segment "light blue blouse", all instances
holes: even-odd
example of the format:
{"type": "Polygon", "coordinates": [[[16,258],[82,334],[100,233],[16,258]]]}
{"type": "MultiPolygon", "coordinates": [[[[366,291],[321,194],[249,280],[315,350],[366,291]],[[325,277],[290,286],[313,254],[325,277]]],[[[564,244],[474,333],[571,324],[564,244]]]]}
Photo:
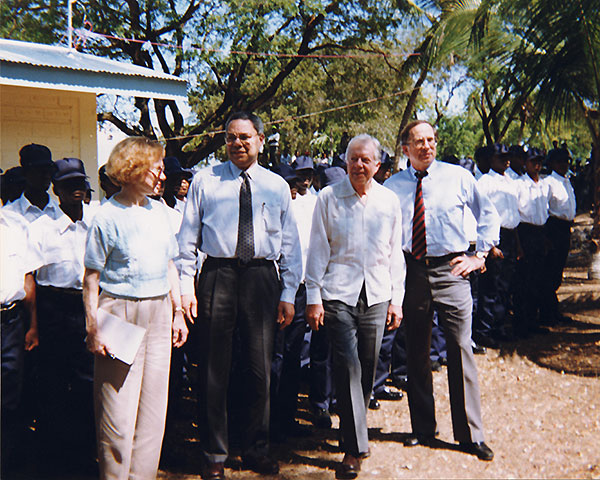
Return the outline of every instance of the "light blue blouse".
{"type": "Polygon", "coordinates": [[[168,262],[178,256],[178,246],[169,219],[167,207],[159,202],[150,199],[145,206],[124,206],[112,198],[99,207],[87,236],[84,263],[86,268],[100,271],[100,287],[109,294],[119,297],[134,298],[148,298],[165,295],[171,290],[168,278],[168,262]]]}

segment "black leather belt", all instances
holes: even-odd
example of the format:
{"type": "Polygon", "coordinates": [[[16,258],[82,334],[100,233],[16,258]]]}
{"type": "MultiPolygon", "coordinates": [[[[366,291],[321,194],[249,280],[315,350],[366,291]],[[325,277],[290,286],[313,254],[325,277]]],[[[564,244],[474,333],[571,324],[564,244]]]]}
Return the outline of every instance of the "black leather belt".
{"type": "Polygon", "coordinates": [[[7,304],[2,304],[0,307],[0,311],[2,312],[6,312],[11,310],[17,306],[22,302],[22,300],[18,300],[7,304]]]}
{"type": "Polygon", "coordinates": [[[429,267],[435,267],[449,263],[453,259],[460,256],[464,255],[464,252],[456,252],[441,256],[437,257],[431,256],[420,259],[416,259],[411,253],[404,252],[406,259],[423,265],[429,267]]]}
{"type": "Polygon", "coordinates": [[[82,296],[82,290],[74,288],[63,288],[51,286],[38,285],[37,288],[40,289],[59,294],[66,295],[75,295],[82,296]]]}
{"type": "Polygon", "coordinates": [[[238,268],[246,268],[264,266],[271,266],[274,262],[271,260],[267,260],[263,258],[256,258],[244,263],[240,258],[226,258],[212,257],[208,256],[205,262],[213,262],[220,266],[228,266],[238,268]]]}
{"type": "Polygon", "coordinates": [[[0,315],[2,324],[9,322],[20,315],[21,309],[22,304],[23,306],[23,300],[19,300],[13,302],[1,305],[0,310],[0,315]]]}

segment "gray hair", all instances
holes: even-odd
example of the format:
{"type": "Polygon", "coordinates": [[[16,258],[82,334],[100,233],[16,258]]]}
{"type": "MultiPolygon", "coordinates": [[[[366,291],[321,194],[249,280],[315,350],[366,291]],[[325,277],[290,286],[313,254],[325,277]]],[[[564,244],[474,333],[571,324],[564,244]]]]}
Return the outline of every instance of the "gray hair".
{"type": "Polygon", "coordinates": [[[356,145],[361,145],[367,143],[371,143],[374,149],[375,155],[375,161],[380,163],[381,159],[381,152],[382,150],[380,142],[374,137],[368,134],[364,133],[356,136],[352,138],[349,142],[347,146],[346,153],[346,162],[349,162],[351,149],[356,145]]]}

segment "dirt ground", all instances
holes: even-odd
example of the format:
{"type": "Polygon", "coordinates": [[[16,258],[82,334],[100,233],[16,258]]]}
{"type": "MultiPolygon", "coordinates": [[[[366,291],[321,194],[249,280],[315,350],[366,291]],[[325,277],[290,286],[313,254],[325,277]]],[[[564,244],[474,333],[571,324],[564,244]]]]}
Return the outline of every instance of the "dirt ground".
{"type": "MultiPolygon", "coordinates": [[[[487,354],[476,356],[480,382],[482,410],[487,442],[496,454],[493,462],[484,462],[457,450],[452,434],[446,372],[445,367],[434,375],[439,441],[431,447],[404,447],[401,440],[411,431],[407,400],[383,401],[381,410],[368,412],[372,455],[363,462],[360,479],[449,478],[600,478],[600,284],[587,280],[586,253],[576,238],[559,294],[564,313],[573,319],[572,323],[550,328],[528,340],[504,344],[501,349],[488,349],[487,354]]],[[[342,456],[337,449],[337,417],[331,430],[316,430],[313,436],[272,446],[273,453],[280,461],[280,475],[265,478],[290,479],[333,479],[342,456]]],[[[200,452],[194,436],[192,399],[189,399],[188,421],[180,425],[175,434],[170,436],[173,455],[162,460],[159,479],[200,479],[200,452]]],[[[226,475],[232,480],[264,478],[242,469],[239,457],[232,456],[226,464],[226,475]]],[[[302,394],[298,419],[303,423],[310,424],[306,395],[302,394]]],[[[582,237],[592,224],[588,216],[578,217],[576,229],[582,237]]]]}

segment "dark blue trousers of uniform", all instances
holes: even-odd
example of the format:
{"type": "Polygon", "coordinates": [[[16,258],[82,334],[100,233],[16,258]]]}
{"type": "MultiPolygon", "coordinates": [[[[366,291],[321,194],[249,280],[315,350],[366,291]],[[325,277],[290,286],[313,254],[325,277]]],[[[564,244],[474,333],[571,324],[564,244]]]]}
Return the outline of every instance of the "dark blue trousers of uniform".
{"type": "Polygon", "coordinates": [[[486,340],[498,338],[502,327],[507,325],[509,312],[512,306],[512,297],[517,251],[517,230],[501,228],[498,248],[503,252],[504,258],[488,258],[486,262],[486,271],[479,276],[478,307],[473,326],[473,335],[476,342],[485,345],[486,340]]]}
{"type": "Polygon", "coordinates": [[[518,285],[515,295],[515,306],[514,331],[517,336],[527,336],[538,328],[540,321],[538,314],[543,307],[545,279],[545,268],[544,263],[546,255],[546,246],[547,242],[544,227],[521,222],[518,227],[519,238],[523,252],[523,258],[517,262],[515,279],[518,285]]]}
{"type": "Polygon", "coordinates": [[[13,466],[14,456],[18,448],[22,447],[19,441],[24,427],[20,421],[19,410],[23,385],[24,363],[24,347],[26,320],[23,305],[20,301],[13,304],[4,306],[1,315],[1,410],[2,417],[1,422],[1,449],[2,475],[6,474],[7,469],[13,466]]]}
{"type": "Polygon", "coordinates": [[[271,430],[280,429],[284,432],[286,428],[295,421],[300,380],[301,368],[301,354],[306,326],[305,312],[306,308],[306,285],[300,284],[295,299],[295,313],[292,323],[283,330],[278,329],[275,334],[274,354],[271,369],[271,430]]]}
{"type": "Polygon", "coordinates": [[[571,228],[573,222],[550,216],[547,221],[545,227],[546,236],[549,242],[550,247],[544,263],[545,267],[545,272],[544,299],[542,313],[548,323],[554,323],[559,315],[559,304],[556,292],[561,285],[563,272],[570,248],[571,228]]]}
{"type": "Polygon", "coordinates": [[[43,444],[43,450],[47,455],[47,460],[53,463],[66,461],[71,465],[88,462],[95,457],[95,433],[93,403],[93,356],[87,349],[85,341],[86,334],[84,305],[81,292],[38,286],[36,291],[39,333],[39,393],[40,407],[39,430],[43,444]]]}
{"type": "Polygon", "coordinates": [[[328,332],[325,326],[316,331],[312,331],[309,350],[310,352],[310,365],[309,370],[310,380],[309,401],[313,409],[319,409],[330,410],[333,406],[335,402],[335,390],[333,382],[332,369],[332,355],[328,332]]]}

